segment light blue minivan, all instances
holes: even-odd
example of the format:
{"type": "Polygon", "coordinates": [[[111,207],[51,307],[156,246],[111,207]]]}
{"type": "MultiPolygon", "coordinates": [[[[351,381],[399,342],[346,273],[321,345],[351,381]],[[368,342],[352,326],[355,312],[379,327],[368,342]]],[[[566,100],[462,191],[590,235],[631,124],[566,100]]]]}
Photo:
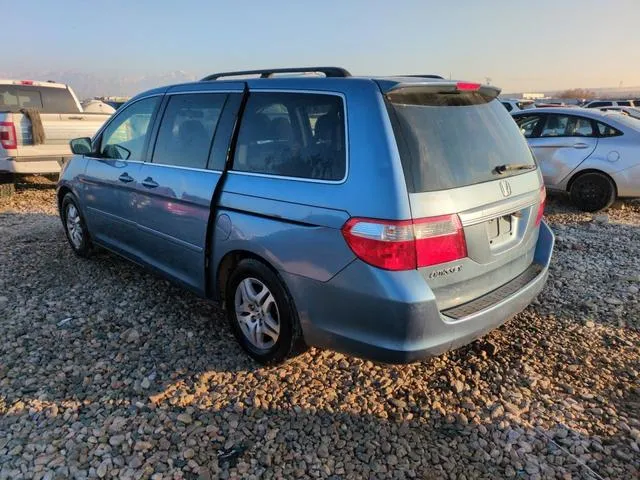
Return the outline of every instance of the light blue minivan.
{"type": "Polygon", "coordinates": [[[201,296],[222,302],[234,334],[244,349],[260,363],[278,363],[311,345],[390,363],[411,362],[467,344],[501,324],[527,306],[544,286],[555,239],[542,217],[546,196],[539,169],[518,127],[497,99],[498,88],[466,82],[448,81],[435,76],[355,77],[335,66],[219,73],[197,82],[154,89],[138,95],[122,106],[94,137],[72,140],[73,157],[64,167],[57,189],[60,215],[72,249],[84,258],[98,245],[152,269],[201,296]]]}

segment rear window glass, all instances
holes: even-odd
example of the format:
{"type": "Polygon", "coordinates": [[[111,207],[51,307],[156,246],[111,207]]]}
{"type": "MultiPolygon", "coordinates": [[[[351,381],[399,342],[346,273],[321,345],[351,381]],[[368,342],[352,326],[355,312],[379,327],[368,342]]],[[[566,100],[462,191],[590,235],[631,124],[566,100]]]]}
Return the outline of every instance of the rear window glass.
{"type": "Polygon", "coordinates": [[[70,91],[66,88],[46,87],[23,85],[0,85],[0,110],[16,112],[23,108],[34,108],[44,113],[78,113],[79,109],[70,91]]]}
{"type": "Polygon", "coordinates": [[[41,110],[42,108],[42,99],[39,91],[32,89],[14,86],[12,85],[0,85],[0,111],[6,111],[17,112],[23,108],[35,108],[41,110]]]}
{"type": "Polygon", "coordinates": [[[401,157],[408,189],[412,192],[436,191],[470,185],[524,173],[529,170],[512,170],[500,175],[494,173],[497,166],[509,164],[528,165],[535,168],[533,156],[522,133],[517,125],[499,101],[495,100],[487,102],[487,98],[478,93],[453,94],[410,93],[387,95],[392,115],[394,130],[401,157]]]}

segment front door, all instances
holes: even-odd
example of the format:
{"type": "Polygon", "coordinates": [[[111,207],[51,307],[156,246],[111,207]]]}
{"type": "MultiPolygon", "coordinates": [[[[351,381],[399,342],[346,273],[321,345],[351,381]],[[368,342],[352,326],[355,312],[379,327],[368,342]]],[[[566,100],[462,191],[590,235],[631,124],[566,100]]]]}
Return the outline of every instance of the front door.
{"type": "Polygon", "coordinates": [[[86,201],[86,219],[90,231],[96,241],[125,254],[135,255],[135,243],[136,225],[134,216],[136,188],[140,180],[140,173],[150,130],[151,120],[161,97],[148,97],[132,104],[117,114],[105,129],[101,136],[98,154],[95,158],[90,156],[85,174],[84,192],[86,201]]]}
{"type": "Polygon", "coordinates": [[[529,137],[528,141],[540,165],[545,184],[552,187],[557,185],[578,166],[592,154],[598,142],[597,133],[591,119],[575,115],[557,114],[547,114],[542,117],[541,126],[534,136],[529,137]]]}
{"type": "Polygon", "coordinates": [[[137,224],[139,238],[144,247],[141,259],[199,293],[205,294],[205,270],[207,239],[207,229],[212,211],[214,193],[221,178],[234,120],[240,100],[240,94],[212,93],[185,93],[167,94],[167,101],[150,162],[142,165],[138,185],[137,224]]]}

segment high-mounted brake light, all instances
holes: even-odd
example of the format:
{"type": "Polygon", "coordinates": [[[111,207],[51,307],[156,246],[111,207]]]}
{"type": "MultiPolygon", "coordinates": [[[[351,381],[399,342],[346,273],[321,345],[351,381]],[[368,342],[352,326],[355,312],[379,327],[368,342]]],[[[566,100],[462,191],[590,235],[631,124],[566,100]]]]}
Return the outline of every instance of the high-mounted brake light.
{"type": "Polygon", "coordinates": [[[22,85],[33,85],[34,83],[34,81],[32,80],[24,80],[17,82],[22,85]]]}
{"type": "Polygon", "coordinates": [[[535,224],[536,226],[540,224],[544,213],[544,209],[546,204],[546,190],[544,186],[545,185],[543,185],[540,190],[540,201],[536,218],[535,224]]]}
{"type": "Polygon", "coordinates": [[[16,133],[15,126],[13,122],[0,122],[0,145],[5,149],[13,149],[17,148],[17,138],[16,133]]]}
{"type": "Polygon", "coordinates": [[[388,270],[409,270],[443,263],[467,257],[465,237],[459,217],[454,214],[434,217],[411,220],[395,221],[361,218],[353,218],[346,222],[342,230],[344,236],[352,251],[362,260],[376,267],[388,270]]]}
{"type": "Polygon", "coordinates": [[[480,89],[481,85],[481,84],[477,83],[467,82],[457,82],[456,85],[457,90],[462,91],[476,91],[480,89]]]}

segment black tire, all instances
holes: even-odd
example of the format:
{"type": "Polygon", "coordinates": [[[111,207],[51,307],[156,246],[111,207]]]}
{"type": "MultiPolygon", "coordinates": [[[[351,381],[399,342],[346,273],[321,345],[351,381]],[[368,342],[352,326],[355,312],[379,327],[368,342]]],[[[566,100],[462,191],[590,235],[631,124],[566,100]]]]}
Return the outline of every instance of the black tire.
{"type": "Polygon", "coordinates": [[[0,198],[9,197],[11,197],[15,192],[15,184],[11,183],[0,183],[0,198]]]}
{"type": "Polygon", "coordinates": [[[616,188],[614,183],[609,177],[602,173],[596,172],[587,172],[580,175],[572,181],[569,192],[572,201],[575,206],[580,209],[587,212],[596,212],[610,207],[616,199],[616,188]]]}
{"type": "MultiPolygon", "coordinates": [[[[273,365],[281,363],[288,358],[296,355],[305,349],[299,318],[292,299],[280,277],[263,263],[253,259],[245,259],[240,261],[230,275],[225,292],[225,300],[227,316],[231,328],[237,340],[243,349],[256,361],[265,365],[273,365]],[[236,298],[238,287],[244,280],[265,286],[275,301],[275,311],[278,315],[279,331],[277,338],[272,345],[266,348],[259,348],[245,335],[236,311],[236,298]]],[[[259,316],[250,320],[255,326],[259,321],[262,326],[262,309],[256,305],[256,310],[249,315],[259,316]]],[[[272,337],[261,334],[261,340],[273,341],[272,337]]],[[[237,294],[243,296],[242,292],[237,294]]]]}
{"type": "Polygon", "coordinates": [[[74,253],[81,257],[86,258],[90,257],[93,251],[93,247],[89,233],[82,213],[78,206],[77,198],[71,193],[66,193],[61,204],[60,214],[65,234],[74,253]],[[68,221],[69,214],[73,214],[73,208],[78,219],[76,223],[80,233],[80,241],[70,230],[71,228],[68,221]]]}

